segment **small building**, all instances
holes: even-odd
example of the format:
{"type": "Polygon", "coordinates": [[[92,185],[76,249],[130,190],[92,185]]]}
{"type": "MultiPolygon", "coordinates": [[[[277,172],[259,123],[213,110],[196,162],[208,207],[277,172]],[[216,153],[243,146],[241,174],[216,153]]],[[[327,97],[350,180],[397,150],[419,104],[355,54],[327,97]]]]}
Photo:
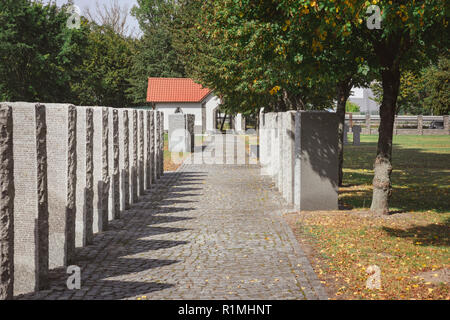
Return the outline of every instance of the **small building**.
{"type": "Polygon", "coordinates": [[[377,115],[379,114],[379,105],[373,100],[374,96],[373,91],[369,88],[362,88],[354,87],[348,100],[353,103],[357,104],[360,108],[360,112],[364,114],[368,114],[377,115]]]}
{"type": "Polygon", "coordinates": [[[195,114],[195,120],[194,131],[198,134],[200,133],[213,132],[216,126],[216,112],[220,104],[220,98],[214,95],[211,89],[205,88],[200,84],[196,83],[191,78],[148,78],[147,101],[153,104],[154,109],[164,112],[164,129],[168,130],[168,116],[175,113],[176,110],[185,114],[195,114]]]}

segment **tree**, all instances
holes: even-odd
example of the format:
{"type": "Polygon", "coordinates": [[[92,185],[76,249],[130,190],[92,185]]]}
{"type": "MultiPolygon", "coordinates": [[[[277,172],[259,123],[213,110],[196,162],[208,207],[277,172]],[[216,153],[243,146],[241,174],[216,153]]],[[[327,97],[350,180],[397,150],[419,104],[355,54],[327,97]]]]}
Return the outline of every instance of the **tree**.
{"type": "MultiPolygon", "coordinates": [[[[448,23],[446,16],[446,1],[376,1],[345,1],[341,2],[325,1],[318,3],[306,0],[301,2],[316,11],[323,11],[323,27],[330,23],[336,31],[335,36],[339,39],[343,39],[356,33],[366,40],[368,45],[363,57],[369,62],[370,69],[379,70],[383,91],[383,98],[380,109],[380,122],[377,154],[374,165],[373,193],[371,211],[378,214],[387,214],[389,210],[389,200],[392,190],[391,183],[392,159],[392,142],[394,118],[397,108],[397,100],[399,91],[401,71],[414,70],[422,66],[444,49],[448,47],[448,23]],[[375,4],[379,5],[382,22],[381,29],[370,29],[363,24],[363,15],[370,6],[375,4]]],[[[298,17],[302,18],[309,15],[300,13],[298,17]]],[[[293,3],[286,0],[285,5],[293,3]]]]}
{"type": "Polygon", "coordinates": [[[128,80],[131,86],[127,90],[127,94],[134,103],[144,104],[146,100],[146,94],[149,77],[184,77],[185,73],[184,68],[180,61],[179,57],[173,46],[173,36],[171,29],[176,2],[172,0],[156,0],[150,1],[138,0],[138,5],[132,8],[132,13],[138,21],[143,34],[139,40],[135,42],[133,47],[132,66],[128,80]]]}
{"type": "Polygon", "coordinates": [[[72,85],[73,90],[78,98],[77,103],[83,105],[102,105],[114,107],[123,107],[128,106],[131,102],[125,91],[130,87],[127,79],[131,69],[132,43],[132,39],[123,36],[117,33],[111,25],[101,26],[91,23],[90,30],[88,37],[88,45],[81,69],[83,76],[81,81],[72,85]]]}
{"type": "Polygon", "coordinates": [[[134,29],[130,29],[127,23],[129,16],[129,8],[127,5],[121,6],[118,2],[118,0],[113,0],[106,4],[104,2],[101,6],[98,0],[95,3],[95,10],[91,11],[88,7],[85,11],[85,14],[88,19],[98,25],[107,26],[113,29],[115,33],[123,37],[133,37],[135,31],[134,29]]]}
{"type": "MultiPolygon", "coordinates": [[[[204,3],[197,1],[183,1],[181,7],[181,27],[178,31],[181,55],[186,61],[186,71],[200,82],[220,93],[229,112],[244,112],[253,113],[262,106],[268,111],[323,109],[331,106],[335,98],[337,102],[337,113],[339,117],[339,185],[342,181],[343,147],[343,132],[345,117],[345,106],[353,86],[365,86],[374,78],[361,54],[367,49],[366,41],[356,34],[352,37],[336,39],[331,32],[321,26],[323,17],[322,13],[309,14],[307,22],[297,21],[291,7],[282,4],[278,1],[225,1],[210,3],[204,3]]],[[[303,12],[310,13],[309,6],[301,8],[303,12]]]]}
{"type": "Polygon", "coordinates": [[[59,8],[53,4],[45,5],[39,2],[34,2],[26,0],[5,0],[0,3],[0,100],[16,100],[54,102],[72,102],[74,97],[71,87],[71,83],[79,81],[80,75],[77,71],[77,67],[81,64],[84,51],[88,29],[84,20],[80,29],[67,29],[66,24],[69,15],[64,8],[59,8]]]}
{"type": "Polygon", "coordinates": [[[347,101],[345,111],[351,113],[358,112],[360,111],[360,107],[356,104],[349,101],[347,101]]]}
{"type": "MultiPolygon", "coordinates": [[[[305,88],[298,82],[307,80],[312,88],[319,89],[328,82],[327,51],[338,52],[326,45],[329,41],[338,45],[338,50],[351,43],[350,39],[360,39],[364,45],[360,46],[361,57],[366,62],[370,71],[378,73],[383,89],[383,98],[380,109],[380,122],[377,154],[374,164],[373,195],[371,211],[377,214],[387,214],[389,210],[389,199],[391,195],[392,149],[393,123],[396,111],[401,72],[421,68],[441,52],[448,47],[448,23],[446,13],[447,8],[445,0],[433,1],[382,1],[374,0],[370,1],[350,0],[341,1],[289,0],[277,1],[225,0],[208,5],[212,7],[198,26],[204,29],[209,38],[216,37],[227,42],[228,47],[220,49],[233,49],[233,43],[243,58],[231,65],[239,67],[229,72],[225,70],[225,76],[234,80],[238,69],[242,79],[234,87],[245,93],[246,87],[255,88],[260,85],[265,91],[273,84],[271,91],[276,90],[283,100],[295,101],[297,105],[305,105],[302,98],[305,88]],[[372,16],[366,19],[366,13],[372,9],[372,16]],[[378,30],[377,19],[381,19],[382,23],[378,30]],[[254,85],[248,83],[250,79],[256,80],[254,85]],[[295,63],[300,63],[301,67],[294,68],[295,63]],[[374,20],[374,27],[369,23],[374,20]]],[[[345,80],[345,76],[334,78],[345,80]]],[[[345,110],[345,102],[341,109],[345,110]]]]}
{"type": "Polygon", "coordinates": [[[449,85],[450,77],[450,59],[446,56],[441,56],[437,64],[429,67],[424,70],[422,78],[423,87],[425,91],[424,107],[435,115],[446,115],[450,114],[450,89],[449,85]]]}

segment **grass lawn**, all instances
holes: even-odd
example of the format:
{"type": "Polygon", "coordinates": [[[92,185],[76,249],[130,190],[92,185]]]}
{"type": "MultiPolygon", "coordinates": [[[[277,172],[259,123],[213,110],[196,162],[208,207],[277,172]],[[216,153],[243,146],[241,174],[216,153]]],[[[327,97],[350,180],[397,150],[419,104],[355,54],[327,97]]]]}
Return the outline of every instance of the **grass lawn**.
{"type": "Polygon", "coordinates": [[[340,188],[339,202],[343,210],[332,212],[307,212],[293,213],[285,215],[301,245],[310,258],[316,272],[332,299],[450,299],[449,286],[450,266],[450,136],[394,136],[393,165],[394,169],[392,174],[393,190],[391,203],[392,215],[385,217],[376,217],[367,212],[371,202],[373,172],[372,168],[376,150],[377,136],[363,136],[361,146],[345,146],[344,165],[344,187],[340,188]],[[371,265],[377,265],[381,271],[381,289],[366,289],[366,281],[369,276],[366,269],[371,265]]]}

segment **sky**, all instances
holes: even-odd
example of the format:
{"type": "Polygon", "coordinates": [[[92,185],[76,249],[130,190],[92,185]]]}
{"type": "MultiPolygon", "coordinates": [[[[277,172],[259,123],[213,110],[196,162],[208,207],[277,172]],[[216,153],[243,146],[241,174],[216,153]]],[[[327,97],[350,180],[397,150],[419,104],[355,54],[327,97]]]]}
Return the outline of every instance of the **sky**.
{"type": "MultiPolygon", "coordinates": [[[[96,1],[98,1],[101,6],[104,3],[108,3],[112,0],[74,0],[74,4],[78,6],[81,10],[83,15],[86,9],[86,8],[90,8],[91,12],[95,12],[96,5],[96,1]]],[[[140,32],[139,26],[137,21],[134,17],[130,15],[127,21],[128,21],[129,29],[135,29],[135,34],[140,32]]],[[[118,3],[122,6],[127,6],[130,11],[132,7],[137,4],[137,0],[118,0],[118,3]]],[[[44,3],[55,2],[60,6],[66,4],[69,0],[43,0],[44,3]]]]}

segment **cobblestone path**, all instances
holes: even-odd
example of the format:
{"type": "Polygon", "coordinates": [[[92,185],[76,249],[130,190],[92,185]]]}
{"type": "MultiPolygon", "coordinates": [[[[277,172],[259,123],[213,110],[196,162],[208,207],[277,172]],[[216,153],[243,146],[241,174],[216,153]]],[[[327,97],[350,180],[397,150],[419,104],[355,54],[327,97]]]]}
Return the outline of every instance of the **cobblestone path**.
{"type": "Polygon", "coordinates": [[[260,176],[258,165],[190,165],[184,164],[175,172],[167,172],[156,187],[150,190],[119,220],[110,222],[110,229],[95,236],[94,245],[78,249],[76,263],[81,269],[81,290],[68,290],[66,286],[67,275],[63,269],[51,270],[51,289],[32,294],[16,297],[20,299],[135,299],[139,298],[150,299],[327,299],[326,295],[310,265],[280,213],[285,207],[281,197],[268,179],[260,176]]]}

